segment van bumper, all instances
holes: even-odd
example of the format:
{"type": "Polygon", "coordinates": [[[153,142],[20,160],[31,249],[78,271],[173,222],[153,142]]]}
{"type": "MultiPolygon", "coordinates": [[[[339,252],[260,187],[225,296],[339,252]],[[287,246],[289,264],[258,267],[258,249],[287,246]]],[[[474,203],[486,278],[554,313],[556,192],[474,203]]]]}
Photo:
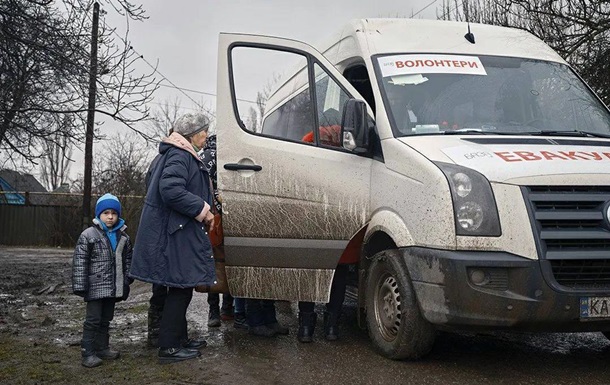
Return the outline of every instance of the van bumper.
{"type": "Polygon", "coordinates": [[[424,318],[441,329],[486,330],[498,330],[505,329],[529,331],[569,332],[602,331],[610,331],[610,318],[602,319],[597,318],[580,320],[580,299],[586,297],[610,297],[610,290],[590,292],[572,290],[568,288],[558,290],[557,286],[551,287],[544,278],[540,260],[531,260],[503,252],[450,251],[413,247],[400,249],[409,272],[420,308],[424,318]]]}

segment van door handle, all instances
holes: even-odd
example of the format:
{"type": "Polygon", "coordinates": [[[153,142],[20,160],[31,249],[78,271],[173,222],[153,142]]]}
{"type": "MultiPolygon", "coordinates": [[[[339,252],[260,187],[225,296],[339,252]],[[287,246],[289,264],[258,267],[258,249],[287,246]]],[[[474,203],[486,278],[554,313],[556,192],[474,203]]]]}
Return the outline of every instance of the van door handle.
{"type": "Polygon", "coordinates": [[[261,171],[262,170],[262,166],[254,164],[253,165],[234,163],[229,163],[224,165],[225,170],[239,171],[244,170],[261,171]]]}

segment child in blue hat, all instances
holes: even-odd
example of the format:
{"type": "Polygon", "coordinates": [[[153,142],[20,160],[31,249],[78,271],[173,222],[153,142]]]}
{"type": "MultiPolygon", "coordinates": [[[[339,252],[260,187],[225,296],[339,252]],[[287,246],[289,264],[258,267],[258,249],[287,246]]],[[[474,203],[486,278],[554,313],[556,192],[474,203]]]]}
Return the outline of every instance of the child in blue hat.
{"type": "Polygon", "coordinates": [[[132,253],[132,246],[129,236],[125,233],[126,225],[121,216],[121,205],[117,197],[107,193],[100,197],[96,203],[95,214],[93,225],[82,232],[78,240],[73,257],[72,277],[74,294],[83,297],[86,304],[86,316],[83,328],[83,336],[81,342],[82,365],[86,367],[95,367],[101,365],[103,359],[115,359],[119,357],[120,353],[109,348],[109,325],[114,315],[115,303],[122,300],[126,300],[129,294],[129,285],[133,280],[127,277],[131,263],[132,253]]]}

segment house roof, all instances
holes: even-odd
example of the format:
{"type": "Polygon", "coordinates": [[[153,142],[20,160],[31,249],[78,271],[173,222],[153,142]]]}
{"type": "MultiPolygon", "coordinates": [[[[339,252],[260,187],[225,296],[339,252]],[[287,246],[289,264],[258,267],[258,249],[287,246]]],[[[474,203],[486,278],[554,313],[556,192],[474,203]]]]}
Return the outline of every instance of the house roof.
{"type": "Polygon", "coordinates": [[[44,196],[35,194],[46,193],[47,191],[36,179],[33,175],[19,172],[7,169],[0,169],[0,204],[15,204],[19,205],[28,204],[33,204],[35,205],[44,204],[44,196]],[[30,194],[23,194],[25,193],[35,193],[28,198],[26,197],[30,194]]]}
{"type": "Polygon", "coordinates": [[[21,173],[17,171],[6,169],[0,169],[0,178],[4,180],[12,189],[13,191],[24,192],[48,192],[44,187],[33,175],[25,173],[21,173]]]}

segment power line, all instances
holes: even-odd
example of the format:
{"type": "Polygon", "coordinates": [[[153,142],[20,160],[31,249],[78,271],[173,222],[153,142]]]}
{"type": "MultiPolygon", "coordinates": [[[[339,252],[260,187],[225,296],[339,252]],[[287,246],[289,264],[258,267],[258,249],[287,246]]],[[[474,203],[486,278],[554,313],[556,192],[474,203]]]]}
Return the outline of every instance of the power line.
{"type": "MultiPolygon", "coordinates": [[[[130,45],[130,49],[134,51],[138,56],[141,59],[155,72],[159,74],[163,79],[171,85],[162,84],[158,84],[161,86],[175,89],[179,91],[194,103],[200,108],[204,108],[200,104],[188,95],[185,91],[210,96],[217,97],[217,94],[203,91],[190,89],[178,86],[158,70],[158,68],[154,66],[145,59],[144,56],[137,51],[133,47],[133,45],[130,45]]],[[[105,20],[102,20],[105,26],[113,32],[120,40],[124,39],[116,31],[116,29],[111,28],[106,24],[105,20]]],[[[236,100],[254,104],[258,103],[255,101],[240,98],[236,98],[236,100]]]]}
{"type": "MultiPolygon", "coordinates": [[[[178,90],[194,103],[196,105],[201,108],[204,108],[199,103],[192,98],[185,92],[181,88],[177,86],[163,74],[154,66],[145,59],[144,56],[137,51],[132,47],[134,46],[130,44],[129,49],[136,53],[140,59],[142,59],[151,69],[162,77],[162,79],[166,81],[171,84],[174,88],[178,90]]],[[[107,29],[111,31],[123,42],[123,37],[117,33],[115,28],[110,28],[103,18],[102,22],[107,29]]]]}
{"type": "Polygon", "coordinates": [[[169,104],[157,102],[150,102],[148,103],[153,104],[165,107],[166,106],[182,109],[186,109],[196,111],[200,110],[200,108],[186,107],[182,106],[178,104],[169,104]]]}
{"type": "Polygon", "coordinates": [[[416,16],[420,13],[422,12],[429,7],[438,1],[439,0],[434,0],[428,4],[417,12],[411,16],[412,18],[416,16]]]}
{"type": "MultiPolygon", "coordinates": [[[[444,19],[446,15],[447,16],[454,10],[463,5],[464,1],[465,0],[461,0],[460,2],[453,7],[449,6],[449,8],[441,15],[440,19],[444,19]]],[[[437,2],[439,0],[433,0],[421,9],[415,13],[411,16],[412,18],[416,16],[437,2]]]]}
{"type": "Polygon", "coordinates": [[[450,7],[449,7],[446,12],[443,12],[442,16],[441,14],[441,19],[443,19],[447,16],[449,16],[449,15],[452,11],[457,9],[457,8],[462,6],[464,2],[464,0],[461,0],[458,5],[457,3],[454,8],[450,7]]]}
{"type": "MultiPolygon", "coordinates": [[[[184,91],[207,95],[216,97],[218,95],[214,93],[213,93],[196,90],[184,88],[182,87],[178,87],[180,89],[184,91]]],[[[254,104],[258,103],[255,101],[240,98],[236,98],[236,100],[254,104]]],[[[170,86],[164,84],[160,84],[160,86],[162,86],[170,88],[175,88],[177,87],[170,86]]]]}
{"type": "Polygon", "coordinates": [[[199,103],[192,98],[185,92],[179,87],[177,86],[170,80],[164,75],[155,67],[150,64],[144,57],[143,55],[139,53],[130,45],[130,49],[132,50],[147,64],[166,81],[171,84],[174,88],[178,90],[189,99],[198,106],[202,108],[204,107],[199,104],[199,103]]]}

